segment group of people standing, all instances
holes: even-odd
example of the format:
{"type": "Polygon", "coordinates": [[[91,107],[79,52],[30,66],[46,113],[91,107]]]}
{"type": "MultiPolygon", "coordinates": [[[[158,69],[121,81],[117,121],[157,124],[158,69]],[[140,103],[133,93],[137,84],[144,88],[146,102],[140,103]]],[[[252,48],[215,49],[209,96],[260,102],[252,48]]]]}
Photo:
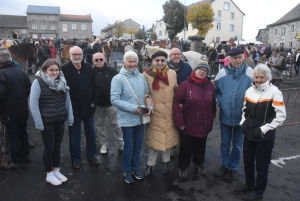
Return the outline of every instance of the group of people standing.
{"type": "MultiPolygon", "coordinates": [[[[213,83],[209,76],[210,67],[206,61],[201,60],[195,65],[193,71],[189,64],[181,60],[182,54],[179,48],[173,48],[168,56],[164,51],[158,51],[153,54],[151,67],[141,74],[138,70],[138,55],[132,51],[127,51],[124,55],[124,64],[119,73],[107,65],[105,55],[99,52],[93,54],[93,66],[83,61],[83,50],[77,46],[70,48],[70,61],[60,67],[55,60],[49,59],[44,62],[29,90],[30,86],[30,80],[20,72],[24,78],[23,88],[30,100],[30,107],[35,123],[36,128],[40,130],[45,147],[43,155],[44,168],[47,173],[46,181],[54,185],[59,185],[69,179],[60,172],[60,149],[66,121],[69,127],[70,151],[73,168],[77,169],[81,168],[81,149],[80,142],[82,121],[84,126],[86,142],[86,158],[92,165],[98,165],[96,142],[95,123],[101,146],[100,153],[105,154],[108,150],[108,143],[105,127],[105,117],[108,117],[118,150],[123,151],[123,173],[126,183],[133,183],[135,178],[140,180],[153,174],[152,170],[156,163],[158,154],[162,151],[162,174],[168,174],[171,149],[180,143],[178,161],[178,174],[181,179],[188,179],[187,169],[192,161],[197,172],[201,175],[206,175],[207,171],[204,166],[207,135],[212,131],[218,105],[220,109],[221,135],[221,165],[215,174],[219,178],[229,172],[230,179],[234,180],[238,178],[237,170],[240,162],[240,153],[243,147],[244,168],[246,177],[246,184],[238,186],[234,191],[245,192],[244,199],[251,200],[262,198],[267,182],[268,170],[275,138],[276,129],[285,119],[286,115],[282,94],[278,88],[271,84],[272,76],[271,71],[267,65],[260,64],[253,70],[243,62],[244,58],[243,50],[236,47],[227,53],[230,62],[228,66],[220,70],[213,83]],[[144,140],[149,149],[146,171],[142,174],[139,169],[139,162],[140,154],[144,140]],[[150,122],[143,121],[150,116],[150,122]]],[[[0,83],[10,83],[6,78],[5,74],[16,69],[11,62],[9,52],[0,49],[0,83]]],[[[5,108],[9,96],[7,87],[12,86],[0,84],[0,108],[5,108]]],[[[29,156],[28,148],[18,145],[18,156],[11,155],[12,162],[18,165],[24,156],[29,156]]],[[[18,119],[20,112],[13,117],[7,112],[1,113],[3,122],[18,119]]],[[[15,124],[24,124],[24,120],[28,118],[28,112],[24,111],[20,122],[16,120],[15,124]]],[[[16,136],[18,144],[23,144],[24,140],[21,133],[16,136]]],[[[12,132],[8,131],[9,137],[13,136],[12,132]]]]}

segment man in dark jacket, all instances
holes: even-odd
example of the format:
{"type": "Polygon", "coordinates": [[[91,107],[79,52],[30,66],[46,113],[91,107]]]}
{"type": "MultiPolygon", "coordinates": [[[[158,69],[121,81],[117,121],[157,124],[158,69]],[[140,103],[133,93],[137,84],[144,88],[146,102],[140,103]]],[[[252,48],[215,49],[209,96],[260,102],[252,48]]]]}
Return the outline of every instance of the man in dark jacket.
{"type": "Polygon", "coordinates": [[[3,125],[4,125],[9,138],[9,143],[11,151],[11,162],[8,167],[8,169],[21,168],[22,166],[22,161],[31,162],[29,154],[28,136],[27,127],[27,120],[29,116],[28,104],[27,99],[30,93],[31,83],[27,74],[23,71],[15,66],[12,62],[11,56],[9,52],[6,48],[0,48],[0,105],[1,117],[3,125]]]}
{"type": "Polygon", "coordinates": [[[94,54],[98,52],[102,53],[102,45],[100,45],[100,39],[97,38],[92,48],[94,54]]]}
{"type": "Polygon", "coordinates": [[[106,65],[106,61],[105,56],[101,53],[97,53],[93,55],[93,62],[95,75],[97,79],[99,86],[99,93],[101,97],[98,102],[96,111],[94,116],[95,118],[97,128],[97,132],[100,143],[102,146],[100,150],[100,154],[106,154],[108,146],[108,139],[106,131],[105,119],[106,115],[107,115],[115,141],[118,150],[123,151],[123,134],[120,128],[117,123],[117,110],[111,103],[110,97],[111,81],[114,76],[118,74],[117,70],[111,67],[106,65]]]}
{"type": "Polygon", "coordinates": [[[94,165],[98,165],[99,163],[95,156],[96,152],[96,142],[94,124],[94,120],[93,116],[98,102],[99,94],[98,84],[96,79],[95,74],[91,66],[87,63],[83,62],[83,53],[81,47],[75,46],[70,49],[70,59],[71,61],[65,64],[61,67],[64,74],[69,87],[70,87],[70,95],[72,103],[73,113],[74,117],[74,121],[73,126],[69,126],[70,148],[70,153],[72,160],[72,164],[75,169],[81,168],[81,148],[80,144],[81,132],[81,122],[83,122],[85,131],[86,143],[86,152],[88,161],[94,165]]]}

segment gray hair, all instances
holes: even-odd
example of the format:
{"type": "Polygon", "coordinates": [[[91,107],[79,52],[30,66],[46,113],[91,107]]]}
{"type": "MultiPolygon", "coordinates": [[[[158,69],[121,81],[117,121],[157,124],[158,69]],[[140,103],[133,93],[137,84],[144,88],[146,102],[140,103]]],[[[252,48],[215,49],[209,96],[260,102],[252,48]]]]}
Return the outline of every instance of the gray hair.
{"type": "Polygon", "coordinates": [[[124,50],[126,51],[124,52],[129,51],[136,51],[134,49],[131,45],[127,45],[128,46],[125,46],[124,50]]]}
{"type": "Polygon", "coordinates": [[[253,79],[256,72],[257,73],[264,74],[270,82],[272,80],[272,76],[270,68],[266,65],[261,63],[257,65],[253,70],[253,79]]]}
{"type": "MultiPolygon", "coordinates": [[[[227,55],[229,56],[228,57],[229,61],[230,61],[232,56],[227,55]]],[[[245,54],[241,53],[242,55],[242,59],[244,59],[244,55],[245,54]]]]}
{"type": "Polygon", "coordinates": [[[137,59],[138,62],[138,57],[136,53],[133,51],[127,51],[124,55],[123,61],[126,62],[127,58],[129,57],[133,57],[137,59]]]}
{"type": "Polygon", "coordinates": [[[74,47],[70,47],[69,52],[71,54],[73,49],[77,47],[78,48],[80,49],[82,54],[83,54],[83,53],[82,49],[78,46],[72,46],[74,47]]]}
{"type": "Polygon", "coordinates": [[[11,55],[8,49],[4,47],[0,47],[0,62],[1,64],[13,62],[12,61],[11,55]]]}

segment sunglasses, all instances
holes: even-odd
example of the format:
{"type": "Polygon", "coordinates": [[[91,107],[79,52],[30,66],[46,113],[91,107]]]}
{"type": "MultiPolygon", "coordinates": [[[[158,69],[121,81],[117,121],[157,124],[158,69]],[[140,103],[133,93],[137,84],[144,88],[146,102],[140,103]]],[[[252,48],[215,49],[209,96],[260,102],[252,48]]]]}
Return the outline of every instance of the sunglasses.
{"type": "Polygon", "coordinates": [[[167,60],[163,59],[155,59],[155,60],[157,63],[161,61],[161,63],[165,62],[167,60]]]}
{"type": "Polygon", "coordinates": [[[105,59],[101,58],[99,59],[95,59],[96,62],[100,62],[99,61],[101,62],[105,59]]]}

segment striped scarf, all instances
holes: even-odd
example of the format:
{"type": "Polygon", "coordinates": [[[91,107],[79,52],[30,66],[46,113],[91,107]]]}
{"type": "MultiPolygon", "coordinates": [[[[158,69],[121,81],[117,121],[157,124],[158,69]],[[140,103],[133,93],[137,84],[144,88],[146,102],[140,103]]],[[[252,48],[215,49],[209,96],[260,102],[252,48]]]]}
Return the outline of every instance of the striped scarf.
{"type": "Polygon", "coordinates": [[[169,85],[168,76],[167,77],[167,72],[169,69],[169,67],[167,65],[161,70],[156,69],[155,65],[152,65],[148,70],[147,68],[146,73],[151,76],[155,78],[153,84],[152,82],[152,86],[153,90],[158,90],[160,89],[159,80],[160,80],[166,84],[169,85]]]}

